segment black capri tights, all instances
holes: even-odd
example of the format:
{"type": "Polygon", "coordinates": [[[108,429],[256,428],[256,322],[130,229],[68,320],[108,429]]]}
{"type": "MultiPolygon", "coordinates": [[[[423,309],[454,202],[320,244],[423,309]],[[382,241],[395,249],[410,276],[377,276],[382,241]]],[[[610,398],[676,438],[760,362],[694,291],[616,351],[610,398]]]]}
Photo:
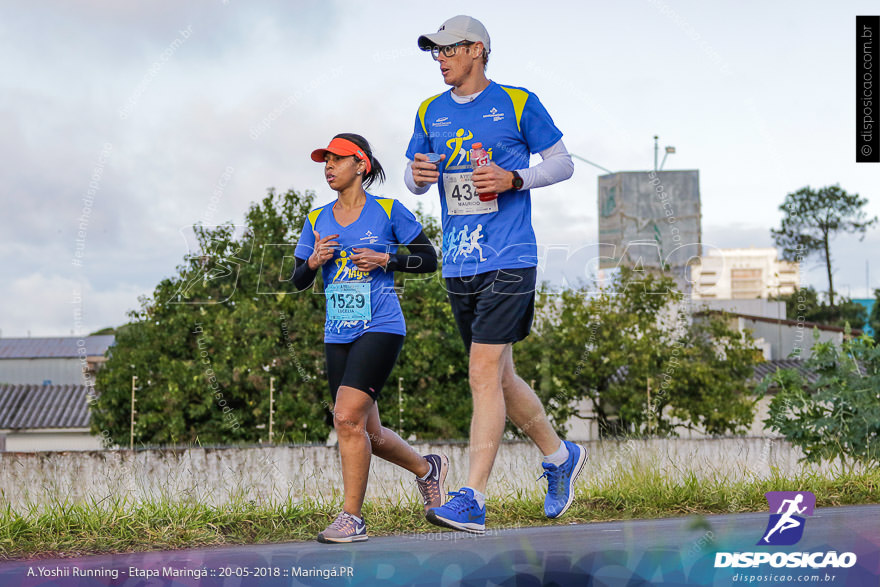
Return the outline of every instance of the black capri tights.
{"type": "Polygon", "coordinates": [[[325,351],[329,388],[334,404],[339,386],[353,387],[369,395],[374,401],[378,399],[381,390],[393,369],[405,339],[404,335],[378,332],[367,332],[353,342],[345,343],[325,343],[325,351]]]}

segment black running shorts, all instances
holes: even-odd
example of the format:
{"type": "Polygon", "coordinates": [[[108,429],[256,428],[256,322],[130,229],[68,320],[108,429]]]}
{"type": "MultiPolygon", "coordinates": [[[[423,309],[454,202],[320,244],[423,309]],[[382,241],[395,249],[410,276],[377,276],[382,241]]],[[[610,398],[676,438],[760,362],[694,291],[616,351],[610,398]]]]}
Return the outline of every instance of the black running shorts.
{"type": "Polygon", "coordinates": [[[348,386],[362,391],[370,396],[375,401],[391,372],[395,364],[405,339],[404,335],[378,332],[367,332],[354,341],[347,343],[325,343],[325,353],[329,387],[334,404],[339,386],[348,386]]]}
{"type": "Polygon", "coordinates": [[[529,334],[534,316],[535,292],[537,269],[531,268],[503,269],[480,274],[466,278],[445,278],[453,314],[465,346],[468,351],[472,342],[488,344],[505,344],[520,341],[529,334]]]}

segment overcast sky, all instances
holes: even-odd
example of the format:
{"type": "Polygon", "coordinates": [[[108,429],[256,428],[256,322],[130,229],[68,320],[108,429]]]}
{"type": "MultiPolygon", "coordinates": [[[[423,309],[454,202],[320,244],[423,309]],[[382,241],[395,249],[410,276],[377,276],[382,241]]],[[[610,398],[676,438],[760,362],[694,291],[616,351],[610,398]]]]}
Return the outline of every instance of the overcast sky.
{"type": "MultiPolygon", "coordinates": [[[[263,196],[267,187],[317,190],[319,205],[335,197],[308,154],[338,132],[358,132],[370,139],[389,179],[377,192],[438,212],[437,192],[415,197],[402,185],[404,154],[419,101],[445,89],[437,65],[416,47],[416,39],[455,14],[470,13],[484,22],[493,40],[488,76],[495,81],[529,88],[538,95],[562,131],[568,150],[614,171],[648,170],[653,164],[653,135],[677,149],[664,168],[700,170],[703,243],[719,247],[771,246],[769,228],[778,226],[784,194],[806,186],[840,185],[869,199],[868,213],[880,215],[880,164],[855,164],[855,15],[877,13],[877,2],[708,2],[665,0],[606,2],[320,2],[217,2],[122,2],[76,1],[4,3],[0,12],[0,201],[7,212],[0,216],[0,327],[3,337],[71,335],[125,323],[127,312],[164,277],[171,276],[190,246],[181,228],[197,223],[241,222],[249,204],[263,196]],[[74,318],[79,297],[84,316],[74,318]]],[[[539,243],[576,249],[597,243],[597,169],[577,161],[574,177],[565,183],[533,192],[534,221],[539,243]]],[[[865,264],[880,247],[880,230],[872,230],[864,241],[842,236],[834,244],[836,289],[857,298],[867,295],[865,264]]],[[[827,289],[823,271],[814,261],[805,265],[807,283],[827,289]]],[[[880,263],[873,263],[870,288],[880,287],[880,263]]]]}

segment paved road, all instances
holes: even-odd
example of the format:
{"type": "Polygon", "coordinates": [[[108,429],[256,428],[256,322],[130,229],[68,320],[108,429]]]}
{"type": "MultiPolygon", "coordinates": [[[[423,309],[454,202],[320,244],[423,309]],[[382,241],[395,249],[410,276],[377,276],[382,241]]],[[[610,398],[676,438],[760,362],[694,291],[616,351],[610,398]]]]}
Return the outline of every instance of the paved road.
{"type": "Polygon", "coordinates": [[[530,528],[491,529],[484,537],[445,531],[369,539],[367,543],[327,546],[312,542],[132,554],[45,561],[20,561],[0,563],[0,587],[93,585],[170,586],[391,585],[591,585],[595,586],[644,585],[821,584],[880,587],[880,505],[817,509],[806,521],[803,537],[794,547],[755,547],[766,528],[769,514],[742,514],[530,528]],[[858,560],[851,568],[774,568],[767,563],[758,568],[714,568],[717,552],[853,552],[858,560]]]}

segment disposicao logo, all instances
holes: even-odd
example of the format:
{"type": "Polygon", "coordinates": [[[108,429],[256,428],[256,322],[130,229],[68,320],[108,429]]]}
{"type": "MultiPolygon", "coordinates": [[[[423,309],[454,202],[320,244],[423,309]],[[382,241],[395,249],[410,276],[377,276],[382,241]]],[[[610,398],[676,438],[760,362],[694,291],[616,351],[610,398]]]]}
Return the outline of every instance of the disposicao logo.
{"type": "Polygon", "coordinates": [[[777,491],[779,492],[767,492],[765,496],[768,502],[771,514],[763,538],[756,544],[761,545],[788,546],[796,544],[802,537],[806,519],[802,516],[812,516],[814,511],[816,499],[815,495],[809,491],[801,492],[777,491]]]}
{"type": "MultiPolygon", "coordinates": [[[[782,491],[764,493],[770,509],[769,519],[761,539],[757,542],[757,546],[789,546],[795,544],[801,540],[805,526],[806,518],[813,515],[816,499],[813,493],[806,491],[801,492],[782,491]]],[[[808,567],[813,568],[848,568],[856,565],[857,557],[855,553],[830,551],[821,552],[717,552],[715,558],[714,567],[757,567],[765,563],[773,567],[802,568],[808,567]]]]}

